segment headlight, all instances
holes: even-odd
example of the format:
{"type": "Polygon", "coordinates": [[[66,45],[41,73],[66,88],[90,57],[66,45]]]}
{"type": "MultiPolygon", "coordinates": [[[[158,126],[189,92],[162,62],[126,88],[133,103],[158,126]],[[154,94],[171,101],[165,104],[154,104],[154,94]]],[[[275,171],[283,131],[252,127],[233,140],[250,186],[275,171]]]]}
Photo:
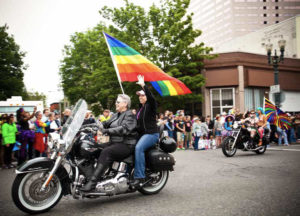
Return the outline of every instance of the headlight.
{"type": "Polygon", "coordinates": [[[236,123],[234,123],[233,126],[234,129],[237,129],[238,128],[238,124],[236,123]]]}

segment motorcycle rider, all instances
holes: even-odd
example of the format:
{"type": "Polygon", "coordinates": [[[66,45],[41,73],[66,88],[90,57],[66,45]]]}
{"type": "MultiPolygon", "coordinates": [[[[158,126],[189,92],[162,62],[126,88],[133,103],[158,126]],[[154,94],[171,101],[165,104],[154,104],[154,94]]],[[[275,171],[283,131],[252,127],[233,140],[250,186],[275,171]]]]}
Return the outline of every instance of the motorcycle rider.
{"type": "Polygon", "coordinates": [[[100,128],[101,132],[110,136],[110,142],[102,145],[104,148],[99,156],[97,165],[92,176],[90,180],[81,190],[87,192],[95,188],[98,179],[103,175],[106,170],[113,162],[117,160],[121,160],[127,157],[133,153],[135,147],[137,134],[136,129],[137,121],[131,110],[129,110],[131,103],[130,96],[123,94],[119,94],[116,103],[116,109],[117,113],[112,116],[108,121],[103,122],[103,128],[100,128]]]}
{"type": "Polygon", "coordinates": [[[143,90],[138,91],[137,94],[139,97],[140,104],[140,108],[136,116],[137,118],[137,130],[139,134],[140,139],[139,139],[135,149],[135,162],[134,179],[131,183],[131,186],[135,187],[139,187],[142,182],[143,184],[145,177],[145,151],[156,144],[159,138],[159,133],[158,128],[156,122],[156,113],[157,105],[156,101],[154,97],[144,82],[144,77],[140,75],[137,76],[138,81],[137,84],[141,86],[143,90]]]}
{"type": "Polygon", "coordinates": [[[251,110],[248,118],[247,118],[242,122],[247,122],[247,120],[250,124],[251,129],[250,136],[250,141],[253,142],[253,138],[254,138],[257,131],[257,125],[259,121],[259,120],[256,116],[255,110],[251,110]]]}

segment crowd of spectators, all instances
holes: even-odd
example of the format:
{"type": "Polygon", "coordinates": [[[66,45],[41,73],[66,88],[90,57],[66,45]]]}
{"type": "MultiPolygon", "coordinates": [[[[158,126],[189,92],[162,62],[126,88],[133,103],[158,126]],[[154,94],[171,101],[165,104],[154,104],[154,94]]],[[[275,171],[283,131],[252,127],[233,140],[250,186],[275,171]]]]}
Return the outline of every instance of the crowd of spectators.
{"type": "MultiPolygon", "coordinates": [[[[47,137],[49,133],[59,133],[63,124],[66,122],[72,111],[67,109],[62,113],[63,117],[58,113],[52,112],[48,109],[44,109],[43,112],[34,110],[31,114],[20,108],[15,115],[11,114],[10,115],[4,114],[0,116],[0,163],[3,169],[16,167],[12,163],[13,159],[19,165],[25,161],[32,158],[42,156],[48,156],[49,150],[47,143],[47,137]]],[[[216,149],[220,147],[223,139],[231,133],[233,121],[239,121],[249,117],[255,113],[258,119],[262,114],[262,109],[254,110],[241,113],[237,110],[233,108],[228,113],[224,112],[218,115],[214,118],[194,115],[194,116],[185,115],[184,110],[179,110],[174,113],[168,110],[162,113],[157,116],[157,126],[162,129],[163,136],[168,136],[174,138],[177,143],[178,150],[186,150],[190,149],[197,150],[216,149]]],[[[271,131],[271,142],[281,145],[286,145],[300,141],[300,114],[290,115],[292,126],[288,131],[267,123],[264,127],[268,127],[271,131]]],[[[96,122],[96,118],[93,116],[91,111],[87,111],[83,125],[96,122]]],[[[107,121],[111,115],[111,111],[106,109],[98,118],[99,122],[107,121]]],[[[136,115],[136,110],[131,111],[136,115]]]]}
{"type": "Polygon", "coordinates": [[[184,150],[191,149],[195,150],[216,149],[220,147],[223,139],[227,136],[230,135],[233,128],[233,122],[243,120],[247,118],[250,119],[252,115],[259,133],[262,138],[263,129],[265,127],[271,130],[271,142],[281,145],[286,145],[300,141],[300,114],[294,115],[293,116],[289,114],[293,126],[289,130],[282,129],[274,125],[268,123],[263,113],[263,109],[259,108],[256,110],[247,111],[244,113],[240,113],[238,109],[232,108],[228,113],[224,112],[218,115],[214,118],[208,115],[206,117],[194,115],[194,116],[185,115],[184,110],[179,110],[175,113],[167,110],[163,113],[160,113],[158,117],[157,125],[163,128],[164,135],[174,138],[177,142],[178,150],[184,150]]]}

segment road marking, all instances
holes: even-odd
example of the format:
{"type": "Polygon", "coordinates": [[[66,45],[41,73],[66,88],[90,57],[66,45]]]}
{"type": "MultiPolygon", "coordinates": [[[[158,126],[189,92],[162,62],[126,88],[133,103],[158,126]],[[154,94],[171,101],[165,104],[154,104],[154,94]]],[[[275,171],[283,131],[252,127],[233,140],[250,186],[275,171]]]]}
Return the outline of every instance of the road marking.
{"type": "Polygon", "coordinates": [[[284,149],[270,148],[271,147],[267,148],[267,150],[271,150],[284,151],[300,151],[300,149],[284,149]]]}

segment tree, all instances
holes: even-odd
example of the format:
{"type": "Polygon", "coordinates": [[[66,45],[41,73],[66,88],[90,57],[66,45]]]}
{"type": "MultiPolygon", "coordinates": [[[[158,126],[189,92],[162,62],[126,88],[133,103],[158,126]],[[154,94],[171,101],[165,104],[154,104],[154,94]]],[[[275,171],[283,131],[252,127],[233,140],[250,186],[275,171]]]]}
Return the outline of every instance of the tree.
{"type": "MultiPolygon", "coordinates": [[[[163,0],[160,6],[152,5],[147,13],[144,8],[135,5],[125,0],[125,7],[117,8],[113,8],[103,7],[99,13],[113,24],[108,27],[101,23],[95,28],[84,33],[77,33],[71,38],[72,45],[65,48],[65,57],[62,64],[61,71],[63,86],[65,93],[73,103],[80,96],[84,96],[88,97],[88,102],[93,102],[100,101],[101,105],[109,108],[113,105],[113,101],[120,90],[106,44],[100,31],[104,30],[135,49],[160,67],[170,75],[181,80],[191,89],[193,93],[189,95],[162,98],[155,93],[158,100],[159,104],[162,109],[173,109],[185,108],[186,104],[202,101],[201,88],[205,82],[204,77],[199,73],[203,65],[203,59],[214,57],[209,54],[213,48],[205,47],[203,43],[195,44],[195,39],[201,35],[201,30],[193,30],[192,19],[192,14],[187,14],[187,10],[190,0],[163,0]]],[[[133,83],[123,83],[125,92],[131,96],[139,88],[133,83]]],[[[137,103],[137,97],[134,97],[133,106],[137,103]]]]}
{"type": "Polygon", "coordinates": [[[0,27],[0,78],[1,76],[0,83],[0,100],[4,100],[12,96],[24,96],[26,92],[23,80],[23,75],[24,77],[23,70],[27,69],[24,65],[23,59],[25,55],[25,53],[21,51],[19,47],[15,42],[13,37],[7,33],[8,27],[9,26],[5,25],[0,27]]]}

